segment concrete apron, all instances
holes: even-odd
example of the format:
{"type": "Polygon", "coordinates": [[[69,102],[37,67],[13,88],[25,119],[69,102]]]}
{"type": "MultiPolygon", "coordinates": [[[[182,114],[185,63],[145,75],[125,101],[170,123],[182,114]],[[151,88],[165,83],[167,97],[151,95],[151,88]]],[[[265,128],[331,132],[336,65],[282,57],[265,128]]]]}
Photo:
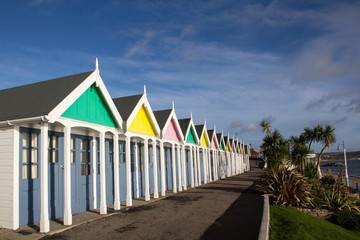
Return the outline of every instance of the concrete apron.
{"type": "MultiPolygon", "coordinates": [[[[176,201],[187,193],[204,191],[204,196],[210,192],[225,191],[232,195],[227,201],[223,201],[220,207],[225,209],[218,209],[220,213],[212,219],[209,220],[211,221],[202,231],[203,233],[207,231],[207,228],[211,228],[211,223],[213,223],[218,219],[221,219],[222,215],[229,206],[241,195],[243,191],[249,188],[253,183],[259,179],[260,174],[249,174],[247,173],[216,181],[196,188],[186,190],[176,194],[174,194],[170,191],[166,192],[166,197],[159,197],[159,199],[155,199],[151,198],[151,201],[144,202],[144,198],[133,200],[133,207],[127,208],[124,201],[122,203],[120,211],[114,211],[111,205],[108,208],[108,215],[99,215],[99,209],[78,213],[73,215],[73,225],[69,226],[63,226],[62,218],[49,221],[51,232],[46,234],[38,233],[39,229],[39,225],[37,224],[30,226],[24,226],[15,231],[4,229],[0,230],[0,239],[38,239],[48,235],[52,235],[58,233],[74,228],[83,224],[83,223],[87,223],[118,214],[120,212],[126,212],[131,208],[144,205],[158,201],[165,198],[176,201]],[[237,180],[238,186],[234,186],[233,180],[237,180]],[[229,185],[225,184],[229,181],[229,185]],[[171,198],[173,195],[174,199],[171,198]]],[[[260,223],[259,224],[258,229],[260,229],[260,223]]],[[[255,171],[259,171],[257,168],[255,171]]]]}

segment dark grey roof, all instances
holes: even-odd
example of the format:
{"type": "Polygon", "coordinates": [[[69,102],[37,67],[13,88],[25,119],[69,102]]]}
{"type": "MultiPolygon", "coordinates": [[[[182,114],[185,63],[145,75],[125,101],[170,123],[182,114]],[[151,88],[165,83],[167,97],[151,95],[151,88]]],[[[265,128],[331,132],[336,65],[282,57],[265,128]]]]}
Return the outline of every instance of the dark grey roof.
{"type": "Polygon", "coordinates": [[[31,117],[43,116],[50,113],[63,99],[67,96],[94,71],[87,72],[78,74],[54,79],[17,87],[1,90],[0,91],[0,121],[12,120],[31,117]]]}
{"type": "Polygon", "coordinates": [[[188,127],[190,123],[190,120],[192,119],[188,118],[186,119],[179,119],[178,121],[184,136],[184,137],[186,136],[186,132],[188,127]]]}
{"type": "Polygon", "coordinates": [[[224,137],[224,141],[226,145],[228,141],[228,137],[224,137]]]}
{"type": "Polygon", "coordinates": [[[219,143],[220,145],[221,143],[220,144],[221,137],[221,133],[217,133],[216,136],[219,143]]]}
{"type": "Polygon", "coordinates": [[[161,130],[163,130],[164,126],[165,126],[166,122],[168,119],[172,110],[173,109],[168,109],[164,110],[154,111],[153,112],[158,123],[161,130]]]}
{"type": "Polygon", "coordinates": [[[124,121],[127,121],[130,115],[134,109],[141,98],[143,94],[139,94],[141,95],[136,95],[123,97],[119,98],[113,99],[113,101],[121,116],[124,121]]]}
{"type": "Polygon", "coordinates": [[[202,131],[204,127],[204,125],[197,125],[195,126],[196,130],[198,136],[201,137],[202,131]]]}
{"type": "Polygon", "coordinates": [[[213,135],[214,129],[210,130],[208,130],[207,133],[210,140],[211,141],[213,140],[211,139],[213,135]]]}

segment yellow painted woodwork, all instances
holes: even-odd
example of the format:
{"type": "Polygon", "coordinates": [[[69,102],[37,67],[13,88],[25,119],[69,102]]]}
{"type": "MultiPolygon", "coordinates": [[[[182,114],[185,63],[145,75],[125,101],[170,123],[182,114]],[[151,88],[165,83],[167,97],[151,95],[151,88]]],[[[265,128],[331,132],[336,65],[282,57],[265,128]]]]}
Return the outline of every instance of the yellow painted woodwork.
{"type": "Polygon", "coordinates": [[[205,130],[202,138],[201,141],[201,146],[203,146],[208,147],[207,136],[205,130]]]}
{"type": "Polygon", "coordinates": [[[136,116],[132,122],[128,130],[128,131],[135,132],[148,135],[154,136],[156,135],[156,131],[154,125],[146,107],[143,105],[138,112],[136,116]]]}
{"type": "Polygon", "coordinates": [[[228,142],[227,146],[226,151],[230,152],[230,144],[228,142]]]}

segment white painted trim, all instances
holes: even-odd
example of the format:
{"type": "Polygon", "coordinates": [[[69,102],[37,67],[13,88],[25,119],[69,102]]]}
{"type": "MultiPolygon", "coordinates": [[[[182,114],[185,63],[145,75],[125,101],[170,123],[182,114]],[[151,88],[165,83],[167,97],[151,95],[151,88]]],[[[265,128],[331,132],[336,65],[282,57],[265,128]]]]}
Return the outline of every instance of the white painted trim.
{"type": "Polygon", "coordinates": [[[50,231],[49,219],[48,210],[48,123],[44,121],[41,125],[41,131],[40,135],[41,139],[40,156],[40,160],[41,164],[40,169],[40,183],[41,187],[40,196],[41,201],[40,208],[40,232],[42,233],[46,233],[50,231]]]}
{"type": "Polygon", "coordinates": [[[165,196],[166,189],[165,176],[165,162],[164,157],[165,159],[164,152],[164,145],[162,141],[160,141],[160,157],[161,173],[161,196],[165,196]]]}
{"type": "Polygon", "coordinates": [[[53,123],[59,119],[62,114],[85,92],[93,83],[97,83],[112,113],[118,125],[118,129],[121,131],[123,121],[107,90],[97,70],[95,70],[66,97],[49,113],[49,123],[53,123]]]}
{"type": "Polygon", "coordinates": [[[177,147],[177,160],[178,172],[177,176],[178,174],[178,191],[182,191],[182,178],[181,169],[182,171],[181,162],[181,158],[180,156],[181,148],[179,144],[177,147]]]}
{"type": "Polygon", "coordinates": [[[13,179],[12,183],[13,185],[12,189],[13,193],[12,195],[13,199],[12,204],[13,202],[12,209],[12,214],[13,212],[12,221],[12,229],[14,230],[18,228],[19,228],[19,180],[20,176],[19,169],[19,160],[20,162],[19,155],[20,148],[19,143],[20,137],[19,126],[15,126],[13,130],[13,154],[14,152],[13,159],[13,179]]]}
{"type": "Polygon", "coordinates": [[[171,158],[172,164],[172,172],[173,188],[173,193],[177,193],[177,185],[176,174],[177,176],[176,172],[175,153],[175,144],[173,144],[172,147],[172,160],[171,158]]]}
{"type": "Polygon", "coordinates": [[[149,152],[148,139],[144,139],[144,155],[145,179],[145,201],[150,201],[150,194],[149,177],[149,152]]]}
{"type": "Polygon", "coordinates": [[[67,125],[65,125],[64,130],[64,225],[72,225],[72,219],[71,200],[71,148],[71,127],[67,125]]]}
{"type": "Polygon", "coordinates": [[[152,109],[148,100],[145,93],[142,96],[131,113],[126,122],[125,127],[124,132],[127,132],[132,123],[139,111],[143,104],[145,108],[146,107],[156,131],[156,136],[160,136],[161,131],[156,119],[153,113],[152,109]]]}
{"type": "Polygon", "coordinates": [[[152,144],[152,150],[153,168],[153,172],[154,180],[153,178],[154,188],[154,197],[155,199],[159,198],[158,181],[158,167],[157,150],[157,146],[156,141],[153,141],[152,144]]]}
{"type": "Polygon", "coordinates": [[[120,210],[121,206],[120,205],[120,186],[119,167],[119,138],[117,134],[113,135],[113,143],[114,161],[113,160],[114,168],[114,210],[120,210]]]}
{"type": "Polygon", "coordinates": [[[125,135],[125,139],[126,143],[125,145],[126,151],[125,150],[126,158],[126,177],[127,189],[126,202],[126,206],[130,207],[131,205],[132,207],[132,195],[131,176],[131,155],[130,150],[131,152],[130,143],[130,137],[125,135]]]}
{"type": "Polygon", "coordinates": [[[105,132],[101,131],[99,135],[99,140],[100,160],[100,214],[107,214],[106,194],[106,179],[105,160],[105,132]]]}
{"type": "Polygon", "coordinates": [[[184,144],[184,136],[182,132],[181,128],[179,124],[178,119],[174,110],[174,108],[173,108],[170,113],[168,118],[162,130],[161,131],[161,139],[165,138],[164,137],[165,129],[166,131],[172,119],[174,119],[176,127],[176,131],[181,141],[181,142],[179,143],[184,144]]]}

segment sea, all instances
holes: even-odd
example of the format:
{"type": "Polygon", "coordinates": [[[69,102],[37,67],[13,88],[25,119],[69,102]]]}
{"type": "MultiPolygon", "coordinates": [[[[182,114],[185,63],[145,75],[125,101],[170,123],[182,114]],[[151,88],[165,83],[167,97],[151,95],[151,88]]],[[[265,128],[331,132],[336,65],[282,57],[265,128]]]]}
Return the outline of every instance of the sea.
{"type": "MultiPolygon", "coordinates": [[[[360,160],[347,160],[348,170],[348,175],[353,177],[357,177],[360,178],[360,160]]],[[[326,172],[329,168],[333,174],[338,174],[341,170],[344,176],[345,176],[345,167],[343,166],[321,166],[321,168],[322,172],[326,172]]],[[[331,163],[340,163],[344,164],[344,160],[335,160],[333,161],[321,161],[321,165],[331,163]]]]}

